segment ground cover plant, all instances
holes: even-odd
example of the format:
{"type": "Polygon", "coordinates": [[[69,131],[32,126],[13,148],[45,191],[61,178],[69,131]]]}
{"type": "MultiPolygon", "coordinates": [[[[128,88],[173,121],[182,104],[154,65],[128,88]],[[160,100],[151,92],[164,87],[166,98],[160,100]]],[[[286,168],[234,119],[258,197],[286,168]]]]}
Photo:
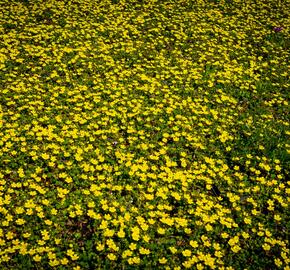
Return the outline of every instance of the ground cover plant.
{"type": "Polygon", "coordinates": [[[289,198],[290,190],[289,171],[289,77],[289,2],[272,0],[196,0],[135,1],[49,0],[0,0],[0,269],[265,269],[289,269],[289,198]]]}

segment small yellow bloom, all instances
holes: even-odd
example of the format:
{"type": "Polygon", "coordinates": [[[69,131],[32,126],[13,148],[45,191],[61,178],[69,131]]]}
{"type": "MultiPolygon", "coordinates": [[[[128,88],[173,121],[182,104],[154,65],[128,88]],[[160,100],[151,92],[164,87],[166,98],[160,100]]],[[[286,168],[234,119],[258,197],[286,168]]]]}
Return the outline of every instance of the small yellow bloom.
{"type": "Polygon", "coordinates": [[[265,243],[266,244],[262,244],[264,245],[262,246],[265,251],[269,251],[271,248],[271,246],[269,244],[265,243]]]}
{"type": "Polygon", "coordinates": [[[164,257],[160,259],[159,258],[159,263],[162,264],[166,264],[167,263],[167,259],[164,257]]]}
{"type": "Polygon", "coordinates": [[[139,249],[140,254],[145,255],[146,255],[150,254],[150,250],[142,247],[139,249]]]}
{"type": "Polygon", "coordinates": [[[116,260],[117,258],[117,256],[115,254],[111,253],[107,255],[107,256],[109,260],[116,260]]]}
{"type": "Polygon", "coordinates": [[[178,250],[174,247],[171,247],[169,248],[172,253],[175,254],[177,251],[178,250]]]}
{"type": "Polygon", "coordinates": [[[187,249],[182,252],[183,256],[187,257],[191,256],[191,251],[187,249]]]}
{"type": "Polygon", "coordinates": [[[104,244],[98,244],[96,247],[97,250],[100,251],[104,250],[105,246],[104,244]]]}
{"type": "Polygon", "coordinates": [[[117,234],[118,237],[120,238],[124,238],[125,236],[125,232],[122,230],[120,230],[117,234]]]}
{"type": "Polygon", "coordinates": [[[61,264],[63,265],[67,265],[69,261],[68,260],[67,258],[63,258],[62,260],[61,258],[61,264]]]}
{"type": "Polygon", "coordinates": [[[283,263],[282,262],[279,258],[276,258],[274,261],[276,265],[276,266],[281,267],[283,263]]]}
{"type": "Polygon", "coordinates": [[[40,156],[45,160],[48,160],[50,157],[48,154],[44,153],[40,156]]]}
{"type": "Polygon", "coordinates": [[[24,233],[23,236],[24,238],[28,238],[32,235],[29,233],[24,233]]]}
{"type": "Polygon", "coordinates": [[[37,254],[38,255],[33,256],[33,260],[37,262],[40,262],[42,258],[41,257],[41,256],[37,254]]]}
{"type": "Polygon", "coordinates": [[[129,246],[129,247],[131,250],[135,250],[137,247],[138,246],[134,243],[131,243],[129,246]]]}
{"type": "Polygon", "coordinates": [[[165,229],[159,227],[157,230],[158,233],[162,235],[166,234],[165,233],[165,229]]]}
{"type": "Polygon", "coordinates": [[[242,236],[246,239],[248,239],[250,237],[248,233],[244,232],[243,231],[242,236]]]}
{"type": "Polygon", "coordinates": [[[198,246],[198,245],[197,241],[190,241],[189,243],[193,248],[197,248],[198,246]]]}
{"type": "Polygon", "coordinates": [[[239,252],[241,249],[238,245],[235,245],[231,247],[231,250],[235,253],[239,252]]]}
{"type": "Polygon", "coordinates": [[[187,269],[191,268],[192,267],[192,263],[191,260],[188,260],[182,263],[182,265],[187,269]]]}
{"type": "Polygon", "coordinates": [[[140,259],[140,258],[136,256],[132,258],[134,263],[137,264],[139,264],[141,260],[140,259]]]}

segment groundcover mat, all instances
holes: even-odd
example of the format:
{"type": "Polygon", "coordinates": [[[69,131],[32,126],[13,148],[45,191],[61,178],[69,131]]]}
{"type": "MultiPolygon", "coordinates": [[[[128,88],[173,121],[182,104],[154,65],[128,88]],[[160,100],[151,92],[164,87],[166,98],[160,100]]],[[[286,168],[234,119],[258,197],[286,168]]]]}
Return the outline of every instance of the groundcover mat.
{"type": "Polygon", "coordinates": [[[150,0],[146,1],[104,0],[0,0],[0,269],[61,269],[124,269],[289,269],[290,191],[289,168],[289,50],[290,1],[276,0],[150,0]]]}

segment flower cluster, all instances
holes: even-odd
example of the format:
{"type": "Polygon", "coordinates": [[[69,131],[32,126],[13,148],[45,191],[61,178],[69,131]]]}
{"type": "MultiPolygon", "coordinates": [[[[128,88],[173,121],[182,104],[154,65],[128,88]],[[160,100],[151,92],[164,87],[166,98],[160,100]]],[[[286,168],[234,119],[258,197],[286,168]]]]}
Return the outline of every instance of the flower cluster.
{"type": "Polygon", "coordinates": [[[290,152],[288,107],[288,60],[289,10],[278,1],[270,0],[251,1],[227,0],[151,0],[147,1],[119,0],[86,1],[42,0],[2,0],[0,14],[0,269],[223,269],[289,269],[290,262],[289,237],[289,222],[290,188],[288,159],[290,152]]]}

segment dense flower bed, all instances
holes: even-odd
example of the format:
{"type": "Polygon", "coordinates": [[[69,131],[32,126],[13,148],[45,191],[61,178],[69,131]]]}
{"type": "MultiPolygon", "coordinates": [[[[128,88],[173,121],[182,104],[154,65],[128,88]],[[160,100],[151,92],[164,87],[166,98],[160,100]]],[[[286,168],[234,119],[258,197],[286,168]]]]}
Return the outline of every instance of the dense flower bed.
{"type": "Polygon", "coordinates": [[[264,0],[197,0],[136,1],[50,0],[1,0],[0,14],[0,269],[277,269],[289,269],[289,202],[290,186],[289,177],[289,106],[287,57],[289,60],[289,9],[284,1],[264,0]]]}

